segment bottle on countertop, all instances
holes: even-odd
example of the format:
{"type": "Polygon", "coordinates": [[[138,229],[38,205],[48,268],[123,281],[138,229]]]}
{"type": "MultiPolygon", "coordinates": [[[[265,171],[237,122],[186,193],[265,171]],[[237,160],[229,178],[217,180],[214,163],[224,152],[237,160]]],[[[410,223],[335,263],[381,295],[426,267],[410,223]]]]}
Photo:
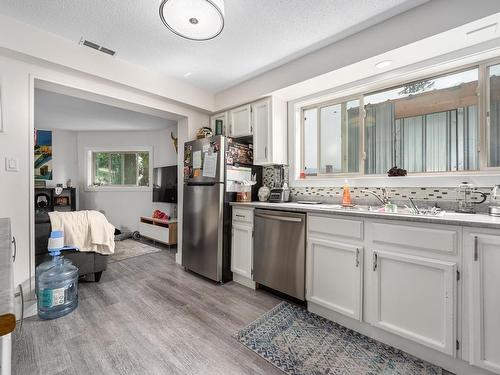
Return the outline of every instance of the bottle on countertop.
{"type": "Polygon", "coordinates": [[[353,205],[352,202],[352,198],[350,192],[350,188],[347,180],[345,180],[345,185],[344,183],[343,189],[342,206],[347,207],[349,207],[353,205]]]}

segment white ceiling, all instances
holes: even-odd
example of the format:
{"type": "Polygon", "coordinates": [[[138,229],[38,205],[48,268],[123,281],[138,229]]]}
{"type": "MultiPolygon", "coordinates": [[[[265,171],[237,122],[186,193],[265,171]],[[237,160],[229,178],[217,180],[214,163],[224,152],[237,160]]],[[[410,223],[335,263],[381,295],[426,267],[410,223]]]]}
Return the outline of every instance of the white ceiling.
{"type": "Polygon", "coordinates": [[[177,125],[176,121],[170,120],[124,109],[40,89],[35,89],[34,102],[34,117],[35,127],[39,129],[57,129],[73,131],[134,131],[159,130],[177,125]]]}
{"type": "Polygon", "coordinates": [[[0,13],[61,36],[77,43],[82,37],[117,51],[116,57],[189,82],[198,87],[217,92],[289,61],[428,1],[422,0],[225,0],[225,28],[221,35],[214,40],[203,42],[188,41],[173,34],[163,25],[158,15],[158,0],[117,0],[113,1],[91,0],[80,1],[76,0],[0,0],[0,13]],[[187,73],[193,73],[188,77],[183,77],[187,73]]]}

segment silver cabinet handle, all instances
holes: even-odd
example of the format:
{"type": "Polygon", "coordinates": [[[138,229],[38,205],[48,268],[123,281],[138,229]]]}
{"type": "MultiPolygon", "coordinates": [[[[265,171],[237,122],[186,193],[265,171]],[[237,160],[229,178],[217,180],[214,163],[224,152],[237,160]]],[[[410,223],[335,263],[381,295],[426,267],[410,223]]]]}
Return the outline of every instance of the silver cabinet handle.
{"type": "Polygon", "coordinates": [[[377,265],[378,261],[378,255],[374,250],[373,255],[373,271],[376,271],[377,269],[378,263],[377,265]]]}
{"type": "Polygon", "coordinates": [[[478,245],[478,237],[476,236],[474,236],[474,261],[478,261],[479,254],[478,245]]]}
{"type": "Polygon", "coordinates": [[[257,214],[254,216],[258,217],[263,218],[274,220],[276,220],[290,222],[296,222],[298,223],[302,222],[302,218],[291,217],[281,216],[271,215],[257,214]]]}
{"type": "Polygon", "coordinates": [[[17,254],[17,245],[15,236],[13,236],[12,242],[14,250],[13,255],[13,262],[17,261],[16,260],[17,254]]]}
{"type": "Polygon", "coordinates": [[[266,145],[264,149],[265,153],[265,157],[267,160],[267,147],[266,145]]]}
{"type": "Polygon", "coordinates": [[[360,264],[360,260],[359,257],[360,253],[360,249],[358,248],[356,248],[356,255],[355,266],[358,268],[360,264]]]}

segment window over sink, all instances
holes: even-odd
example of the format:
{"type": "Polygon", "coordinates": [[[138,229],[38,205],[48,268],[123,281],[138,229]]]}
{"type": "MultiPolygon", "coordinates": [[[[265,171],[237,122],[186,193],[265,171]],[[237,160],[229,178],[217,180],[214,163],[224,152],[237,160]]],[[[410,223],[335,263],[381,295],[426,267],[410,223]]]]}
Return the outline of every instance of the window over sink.
{"type": "Polygon", "coordinates": [[[409,175],[440,174],[486,170],[500,167],[500,65],[489,65],[485,63],[445,73],[407,82],[374,91],[367,90],[363,93],[317,102],[309,98],[303,106],[296,105],[298,117],[296,127],[300,137],[296,141],[296,170],[314,178],[372,176],[386,176],[389,169],[396,166],[406,170],[409,175]],[[480,92],[487,92],[487,100],[481,100],[480,92]],[[488,146],[486,152],[480,152],[483,144],[488,146]]]}

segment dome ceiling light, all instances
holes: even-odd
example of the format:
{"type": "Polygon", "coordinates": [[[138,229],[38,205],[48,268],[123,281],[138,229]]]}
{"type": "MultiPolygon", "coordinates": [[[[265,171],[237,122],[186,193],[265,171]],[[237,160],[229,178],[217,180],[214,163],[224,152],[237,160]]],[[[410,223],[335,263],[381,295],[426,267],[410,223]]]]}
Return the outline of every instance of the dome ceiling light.
{"type": "Polygon", "coordinates": [[[201,41],[213,39],[221,33],[224,27],[224,0],[161,0],[159,8],[159,14],[162,21],[168,29],[179,36],[190,40],[201,41]]]}

